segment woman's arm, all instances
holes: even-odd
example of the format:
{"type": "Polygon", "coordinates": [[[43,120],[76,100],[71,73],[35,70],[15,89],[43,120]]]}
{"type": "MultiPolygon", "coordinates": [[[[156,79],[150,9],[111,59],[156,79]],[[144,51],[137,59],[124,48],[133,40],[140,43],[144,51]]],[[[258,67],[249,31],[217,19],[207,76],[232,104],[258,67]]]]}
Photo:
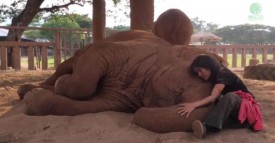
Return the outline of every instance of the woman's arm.
{"type": "Polygon", "coordinates": [[[197,101],[190,103],[184,103],[180,104],[180,107],[178,109],[178,113],[182,116],[186,114],[186,119],[192,111],[196,108],[206,105],[207,105],[214,102],[218,97],[221,93],[225,86],[224,84],[216,84],[213,88],[210,96],[208,96],[205,98],[198,101],[197,101]]]}

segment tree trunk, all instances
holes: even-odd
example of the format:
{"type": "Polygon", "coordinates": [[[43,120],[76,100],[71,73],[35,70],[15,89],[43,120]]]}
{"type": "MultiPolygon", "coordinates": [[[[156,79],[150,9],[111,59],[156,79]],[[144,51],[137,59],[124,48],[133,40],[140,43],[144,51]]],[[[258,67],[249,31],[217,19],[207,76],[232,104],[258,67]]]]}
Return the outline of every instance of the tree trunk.
{"type": "Polygon", "coordinates": [[[93,0],[93,22],[92,20],[93,24],[93,42],[101,41],[105,36],[105,16],[106,18],[105,11],[105,0],[93,0]]]}
{"type": "MultiPolygon", "coordinates": [[[[11,26],[28,26],[29,24],[32,20],[37,14],[41,5],[44,1],[45,0],[28,0],[25,8],[18,16],[13,18],[12,21],[11,26]]],[[[23,29],[11,29],[13,30],[9,30],[6,41],[20,41],[21,39],[21,37],[24,31],[23,29]]],[[[13,58],[13,52],[12,48],[8,48],[8,53],[7,57],[8,63],[8,67],[14,67],[13,58]]]]}
{"type": "Polygon", "coordinates": [[[130,14],[131,20],[131,29],[134,30],[134,29],[141,30],[152,31],[153,22],[154,18],[154,0],[130,0],[130,6],[131,10],[130,14]]]}

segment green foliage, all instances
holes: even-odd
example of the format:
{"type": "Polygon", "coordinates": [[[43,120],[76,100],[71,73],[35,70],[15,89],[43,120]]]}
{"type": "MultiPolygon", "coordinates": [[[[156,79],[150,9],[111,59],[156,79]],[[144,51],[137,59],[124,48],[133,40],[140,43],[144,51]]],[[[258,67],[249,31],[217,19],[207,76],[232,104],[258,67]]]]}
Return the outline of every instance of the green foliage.
{"type": "Polygon", "coordinates": [[[27,1],[28,0],[13,0],[10,5],[2,4],[0,6],[0,11],[1,19],[2,21],[6,19],[10,19],[17,16],[23,9],[24,8],[27,1]]]}
{"type": "Polygon", "coordinates": [[[194,31],[193,29],[194,33],[196,33],[203,30],[205,28],[205,24],[206,22],[202,20],[198,20],[200,19],[197,17],[193,18],[191,20],[193,27],[194,31]]]}
{"type": "Polygon", "coordinates": [[[193,29],[194,33],[196,33],[200,31],[214,32],[218,27],[220,25],[213,23],[208,23],[202,20],[201,20],[197,17],[193,18],[191,20],[193,27],[194,31],[193,29]]]}
{"type": "MultiPolygon", "coordinates": [[[[67,16],[57,15],[53,15],[41,26],[45,28],[47,27],[48,28],[80,28],[76,21],[73,19],[67,16]]],[[[52,40],[53,40],[53,35],[54,35],[53,31],[46,30],[42,30],[44,31],[41,31],[41,34],[45,36],[47,39],[52,40]]]]}
{"type": "Polygon", "coordinates": [[[252,25],[246,24],[244,25],[230,26],[226,26],[216,30],[215,34],[223,38],[222,42],[228,43],[231,44],[248,44],[257,45],[270,44],[274,43],[275,39],[274,40],[275,32],[274,27],[263,25],[257,25],[259,24],[252,25]]]}
{"type": "Polygon", "coordinates": [[[120,2],[122,1],[120,0],[113,0],[114,4],[116,5],[120,2]]]}
{"type": "Polygon", "coordinates": [[[0,23],[5,22],[5,18],[1,15],[0,16],[0,23]]]}
{"type": "Polygon", "coordinates": [[[28,30],[24,32],[24,35],[29,39],[35,40],[38,39],[44,39],[45,37],[45,36],[41,34],[42,33],[38,30],[28,30]]]}
{"type": "Polygon", "coordinates": [[[130,29],[130,27],[128,26],[120,25],[116,25],[118,26],[114,26],[112,29],[120,31],[125,31],[130,29]]]}
{"type": "Polygon", "coordinates": [[[80,28],[84,28],[91,29],[92,27],[92,19],[88,17],[88,15],[71,14],[65,16],[71,17],[70,18],[75,20],[79,26],[80,28]]]}
{"type": "MultiPolygon", "coordinates": [[[[91,2],[92,0],[83,1],[85,0],[62,0],[50,1],[52,2],[48,4],[43,7],[39,7],[38,11],[33,11],[30,9],[24,9],[26,8],[26,4],[29,3],[29,0],[10,0],[10,3],[2,4],[0,6],[0,22],[2,22],[6,19],[12,19],[17,17],[23,10],[26,11],[32,12],[38,14],[33,21],[34,22],[36,22],[42,19],[43,18],[43,14],[47,12],[49,13],[60,14],[64,14],[68,12],[68,6],[71,5],[77,5],[82,6],[87,3],[87,4],[91,4],[91,2]]],[[[117,3],[121,1],[119,0],[113,0],[115,2],[113,3],[117,3]]],[[[41,1],[45,1],[47,0],[43,0],[41,1]]]]}
{"type": "MultiPolygon", "coordinates": [[[[59,27],[66,28],[84,28],[91,29],[92,25],[92,20],[86,15],[73,14],[70,14],[66,15],[52,15],[46,18],[46,22],[42,25],[42,27],[55,28],[61,28],[59,27]]],[[[53,32],[51,31],[42,31],[42,32],[38,30],[27,30],[29,31],[25,31],[24,34],[27,38],[35,40],[36,39],[48,39],[52,40],[53,38],[53,32]]],[[[34,23],[34,22],[30,25],[35,26],[40,25],[39,22],[39,20],[35,20],[38,22],[34,23]]]]}

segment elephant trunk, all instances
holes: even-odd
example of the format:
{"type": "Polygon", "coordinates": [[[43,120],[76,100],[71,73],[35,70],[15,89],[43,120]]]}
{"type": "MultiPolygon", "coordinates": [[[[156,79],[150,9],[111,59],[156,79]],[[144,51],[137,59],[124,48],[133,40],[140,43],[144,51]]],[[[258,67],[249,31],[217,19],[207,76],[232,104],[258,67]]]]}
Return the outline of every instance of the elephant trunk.
{"type": "Polygon", "coordinates": [[[172,132],[183,131],[191,131],[191,126],[193,121],[196,120],[202,120],[212,107],[213,106],[209,106],[196,109],[192,112],[188,118],[179,115],[177,112],[178,105],[173,106],[160,108],[142,108],[137,111],[134,115],[134,117],[133,122],[137,125],[149,130],[160,133],[172,132]]]}

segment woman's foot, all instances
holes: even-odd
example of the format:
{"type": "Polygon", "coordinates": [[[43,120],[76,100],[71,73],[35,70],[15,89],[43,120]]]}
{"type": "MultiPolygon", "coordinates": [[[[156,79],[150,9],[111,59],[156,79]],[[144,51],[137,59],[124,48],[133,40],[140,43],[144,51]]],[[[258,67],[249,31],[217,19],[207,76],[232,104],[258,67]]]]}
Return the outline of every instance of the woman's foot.
{"type": "Polygon", "coordinates": [[[206,129],[205,125],[203,125],[201,121],[197,120],[195,120],[192,124],[192,128],[194,136],[200,139],[203,139],[204,138],[206,133],[206,129]]]}

